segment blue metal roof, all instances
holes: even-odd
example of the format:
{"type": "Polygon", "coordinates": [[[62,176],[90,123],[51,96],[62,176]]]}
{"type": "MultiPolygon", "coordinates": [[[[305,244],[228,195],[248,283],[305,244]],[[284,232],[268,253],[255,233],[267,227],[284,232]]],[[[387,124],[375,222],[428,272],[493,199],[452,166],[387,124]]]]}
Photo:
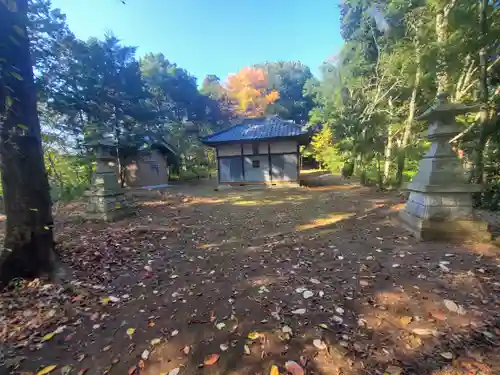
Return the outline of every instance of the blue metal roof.
{"type": "Polygon", "coordinates": [[[302,129],[300,126],[291,121],[286,121],[276,116],[271,117],[246,119],[241,123],[224,130],[209,135],[201,139],[202,142],[207,144],[242,141],[250,141],[290,137],[294,137],[306,134],[308,132],[302,129]]]}

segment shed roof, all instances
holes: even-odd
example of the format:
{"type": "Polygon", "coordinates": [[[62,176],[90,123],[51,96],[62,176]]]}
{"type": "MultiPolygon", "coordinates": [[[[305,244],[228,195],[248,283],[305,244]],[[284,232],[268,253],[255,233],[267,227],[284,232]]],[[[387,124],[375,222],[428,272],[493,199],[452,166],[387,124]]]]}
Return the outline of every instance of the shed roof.
{"type": "Polygon", "coordinates": [[[296,137],[302,136],[308,134],[308,130],[303,130],[301,126],[291,121],[287,121],[275,116],[269,117],[245,119],[240,123],[232,126],[226,129],[201,138],[202,142],[209,145],[220,143],[243,141],[250,141],[285,138],[296,137]]]}

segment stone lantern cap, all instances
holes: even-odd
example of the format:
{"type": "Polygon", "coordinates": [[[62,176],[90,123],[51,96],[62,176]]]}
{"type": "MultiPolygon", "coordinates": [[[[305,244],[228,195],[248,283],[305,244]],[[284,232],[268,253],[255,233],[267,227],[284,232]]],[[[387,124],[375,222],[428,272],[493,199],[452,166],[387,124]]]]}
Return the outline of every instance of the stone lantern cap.
{"type": "Polygon", "coordinates": [[[431,120],[439,118],[448,117],[453,116],[454,117],[458,115],[463,114],[470,112],[475,112],[479,111],[480,107],[479,105],[467,105],[459,103],[449,103],[449,93],[439,93],[437,97],[436,103],[434,104],[421,115],[416,118],[416,120],[431,120]]]}

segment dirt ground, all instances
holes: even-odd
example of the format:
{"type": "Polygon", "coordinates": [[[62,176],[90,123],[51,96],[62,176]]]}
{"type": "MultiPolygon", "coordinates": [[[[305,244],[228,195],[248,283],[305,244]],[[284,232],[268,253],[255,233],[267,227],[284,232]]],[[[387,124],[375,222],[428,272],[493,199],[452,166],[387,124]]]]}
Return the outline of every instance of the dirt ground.
{"type": "Polygon", "coordinates": [[[444,243],[420,243],[393,222],[402,203],[399,196],[333,180],[333,185],[305,188],[213,190],[210,185],[176,186],[163,191],[137,194],[138,204],[133,217],[108,225],[87,223],[66,218],[75,208],[62,209],[57,228],[58,247],[72,288],[67,289],[41,281],[16,283],[13,289],[2,292],[0,303],[1,374],[42,374],[51,369],[53,374],[177,374],[236,375],[287,374],[286,361],[294,361],[299,368],[288,362],[288,372],[299,375],[302,368],[306,374],[500,374],[500,256],[496,247],[486,244],[452,245],[444,243]]]}

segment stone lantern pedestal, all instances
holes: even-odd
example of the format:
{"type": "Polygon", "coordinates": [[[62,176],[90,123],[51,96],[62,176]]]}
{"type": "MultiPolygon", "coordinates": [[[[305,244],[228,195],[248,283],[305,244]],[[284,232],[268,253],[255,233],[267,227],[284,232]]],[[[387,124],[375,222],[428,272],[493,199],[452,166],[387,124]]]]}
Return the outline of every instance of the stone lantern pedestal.
{"type": "Polygon", "coordinates": [[[467,177],[461,163],[449,142],[454,136],[460,133],[460,128],[455,121],[457,115],[478,110],[478,107],[449,103],[447,93],[438,94],[437,102],[417,119],[429,121],[428,137],[431,143],[430,148],[419,163],[419,171],[406,188],[410,193],[408,201],[404,209],[400,213],[400,217],[404,226],[408,229],[418,238],[422,240],[490,240],[492,236],[488,233],[487,222],[476,220],[473,214],[472,193],[481,191],[481,186],[468,183],[467,177]]]}
{"type": "Polygon", "coordinates": [[[86,217],[91,220],[111,221],[120,219],[128,215],[130,210],[127,204],[123,189],[118,183],[116,164],[116,159],[111,153],[115,145],[113,141],[102,139],[87,143],[87,145],[94,150],[96,157],[96,169],[93,176],[91,186],[85,194],[88,200],[86,211],[86,217]]]}

